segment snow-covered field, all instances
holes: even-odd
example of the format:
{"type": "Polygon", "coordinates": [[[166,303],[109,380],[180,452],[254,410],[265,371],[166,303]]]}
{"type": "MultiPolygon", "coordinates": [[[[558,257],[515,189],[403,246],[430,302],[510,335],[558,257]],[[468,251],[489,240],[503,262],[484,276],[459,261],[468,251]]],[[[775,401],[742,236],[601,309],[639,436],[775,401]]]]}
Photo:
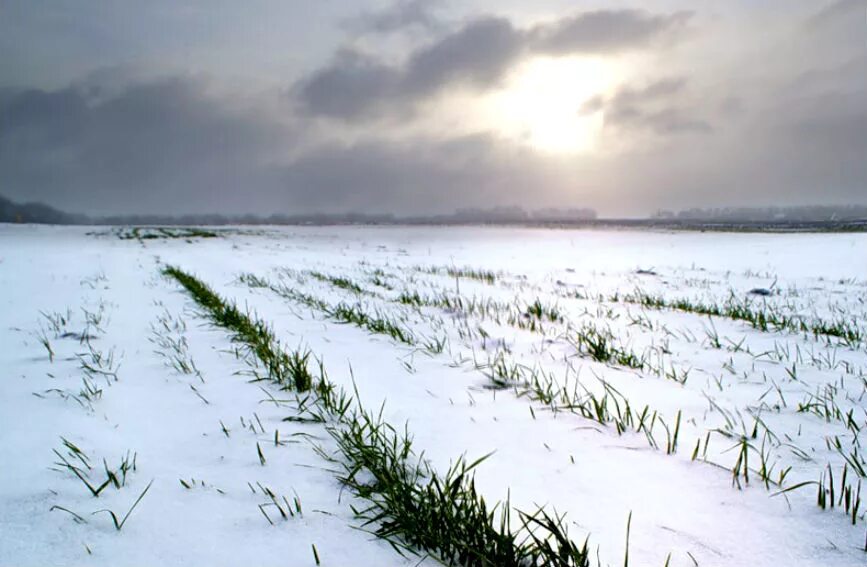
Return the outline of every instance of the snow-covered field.
{"type": "Polygon", "coordinates": [[[440,564],[426,554],[401,556],[355,514],[367,501],[339,482],[346,463],[327,425],[298,419],[298,395],[254,377],[251,362],[163,268],[174,265],[273,326],[275,336],[289,352],[310,353],[310,369],[325,368],[328,377],[402,433],[405,425],[415,452],[443,475],[462,454],[469,461],[490,454],[475,470],[476,487],[490,504],[508,498],[511,509],[564,514],[569,536],[581,545],[588,536],[592,565],[623,565],[628,540],[629,566],[863,566],[867,528],[860,496],[867,467],[859,436],[867,421],[867,234],[748,234],[474,228],[315,227],[218,230],[215,238],[201,232],[0,225],[0,565],[391,565],[440,564]]]}

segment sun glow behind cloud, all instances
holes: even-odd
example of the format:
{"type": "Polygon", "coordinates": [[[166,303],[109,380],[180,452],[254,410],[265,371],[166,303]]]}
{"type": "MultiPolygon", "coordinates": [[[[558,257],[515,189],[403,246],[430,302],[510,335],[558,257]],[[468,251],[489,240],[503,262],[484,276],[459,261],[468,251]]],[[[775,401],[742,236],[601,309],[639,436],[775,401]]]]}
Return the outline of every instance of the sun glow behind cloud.
{"type": "Polygon", "coordinates": [[[516,139],[539,151],[562,154],[588,152],[595,149],[603,124],[602,112],[588,113],[581,112],[582,105],[591,98],[609,91],[614,83],[617,71],[613,65],[598,59],[571,57],[530,59],[514,71],[502,89],[489,95],[486,102],[496,123],[495,130],[505,137],[516,139]]]}

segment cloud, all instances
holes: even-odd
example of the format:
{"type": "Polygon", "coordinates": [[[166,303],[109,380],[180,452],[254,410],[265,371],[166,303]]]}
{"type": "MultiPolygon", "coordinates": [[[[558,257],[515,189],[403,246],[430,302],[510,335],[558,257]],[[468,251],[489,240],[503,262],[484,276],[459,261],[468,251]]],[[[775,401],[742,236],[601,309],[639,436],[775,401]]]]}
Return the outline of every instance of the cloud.
{"type": "Polygon", "coordinates": [[[851,89],[827,90],[805,96],[791,97],[780,101],[778,111],[784,113],[783,117],[769,112],[761,123],[765,138],[776,140],[783,156],[794,159],[787,167],[793,170],[809,168],[824,172],[825,181],[816,183],[826,188],[832,183],[847,179],[844,184],[857,187],[863,193],[867,187],[867,121],[867,79],[861,89],[851,89]]]}
{"type": "Polygon", "coordinates": [[[370,212],[391,212],[402,214],[447,213],[462,207],[487,207],[502,204],[517,204],[527,206],[578,206],[587,203],[587,196],[570,177],[556,174],[560,165],[525,148],[486,133],[447,139],[423,137],[395,142],[375,138],[352,144],[328,144],[302,156],[283,171],[287,199],[310,210],[333,210],[338,202],[343,210],[370,212]]]}
{"type": "Polygon", "coordinates": [[[591,11],[537,26],[528,31],[527,40],[532,50],[538,53],[556,55],[575,53],[612,53],[644,47],[648,47],[659,41],[671,40],[684,30],[692,17],[692,12],[682,11],[667,15],[657,15],[641,10],[591,11]]]}
{"type": "Polygon", "coordinates": [[[348,120],[353,120],[381,113],[402,105],[404,76],[400,70],[384,64],[372,57],[350,49],[341,49],[328,66],[317,71],[296,85],[293,90],[304,111],[314,115],[321,115],[348,120]]]}
{"type": "Polygon", "coordinates": [[[302,110],[312,115],[354,121],[393,114],[399,117],[411,111],[415,105],[449,87],[457,86],[484,90],[498,85],[510,67],[523,57],[531,55],[561,55],[583,53],[618,53],[628,50],[645,48],[657,41],[676,39],[692,15],[684,11],[662,17],[638,10],[588,12],[523,29],[514,26],[507,18],[490,16],[480,17],[412,52],[402,65],[388,65],[371,56],[345,49],[340,51],[329,64],[299,81],[293,90],[302,110]]]}
{"type": "MultiPolygon", "coordinates": [[[[315,150],[300,158],[284,171],[286,186],[295,188],[291,197],[311,209],[327,209],[332,202],[338,202],[348,210],[406,212],[410,202],[419,210],[434,210],[457,197],[456,192],[469,190],[476,195],[484,191],[484,187],[494,181],[491,171],[480,161],[469,167],[474,161],[466,154],[455,163],[444,159],[449,153],[448,142],[426,139],[400,144],[374,139],[354,144],[328,144],[315,150]],[[483,182],[480,186],[470,187],[468,179],[483,182]]],[[[487,152],[487,139],[466,143],[478,157],[487,152]]]]}
{"type": "MultiPolygon", "coordinates": [[[[301,119],[288,120],[269,110],[268,94],[261,94],[246,107],[240,107],[233,97],[213,94],[206,80],[187,77],[172,77],[117,85],[109,91],[72,87],[50,91],[40,90],[0,91],[0,169],[4,196],[21,201],[42,201],[69,211],[102,214],[141,213],[177,214],[200,212],[243,214],[352,211],[412,213],[432,211],[449,212],[457,207],[522,201],[548,173],[546,161],[528,150],[485,134],[443,139],[424,136],[394,142],[374,135],[355,143],[312,139],[301,119]]],[[[552,205],[564,184],[555,180],[544,189],[552,205]]],[[[534,203],[542,196],[535,190],[534,203]]]]}
{"type": "Polygon", "coordinates": [[[812,30],[819,30],[823,29],[846,22],[858,24],[863,31],[864,19],[864,5],[862,0],[837,0],[812,15],[807,19],[806,24],[807,29],[812,30]]]}
{"type": "MultiPolygon", "coordinates": [[[[867,173],[867,88],[833,89],[835,75],[828,74],[824,89],[785,91],[748,103],[747,120],[702,138],[701,145],[689,137],[674,136],[664,145],[597,156],[548,156],[489,134],[454,137],[419,136],[391,140],[372,131],[353,143],[312,138],[302,117],[287,119],[264,93],[242,107],[231,95],[216,95],[206,81],[185,76],[136,82],[111,88],[0,91],[0,172],[5,196],[22,201],[39,200],[74,212],[113,213],[218,213],[391,212],[402,214],[448,212],[460,207],[516,204],[531,208],[550,206],[594,206],[606,214],[637,214],[663,207],[826,202],[864,202],[867,173]]],[[[599,104],[639,109],[634,116],[620,109],[618,132],[682,132],[700,128],[673,110],[691,89],[685,77],[671,77],[623,89],[599,104]]]]}
{"type": "Polygon", "coordinates": [[[613,97],[616,103],[623,105],[643,104],[649,102],[654,102],[668,98],[684,91],[687,81],[684,77],[670,77],[654,81],[639,88],[631,87],[622,87],[613,97]]]}
{"type": "Polygon", "coordinates": [[[434,13],[434,8],[440,3],[435,0],[399,0],[393,4],[379,11],[367,11],[344,21],[343,26],[348,31],[362,35],[375,34],[387,34],[399,31],[418,29],[429,31],[440,31],[445,23],[434,13]]]}
{"type": "Polygon", "coordinates": [[[95,100],[84,90],[72,87],[55,91],[25,90],[0,98],[0,171],[7,196],[46,201],[74,211],[118,212],[129,209],[170,211],[173,205],[186,209],[248,207],[240,187],[265,181],[268,161],[278,151],[286,152],[292,143],[292,133],[276,126],[268,116],[234,108],[224,100],[208,94],[206,84],[199,80],[176,77],[128,85],[109,96],[95,100]]]}
{"type": "Polygon", "coordinates": [[[474,20],[459,30],[446,36],[436,43],[418,50],[411,55],[404,69],[405,89],[416,96],[424,96],[447,85],[466,85],[483,88],[498,84],[508,68],[524,51],[524,36],[505,18],[487,17],[474,20]]]}
{"type": "MultiPolygon", "coordinates": [[[[717,120],[726,122],[698,142],[692,136],[678,136],[643,152],[625,153],[611,159],[609,174],[616,176],[609,196],[628,200],[646,210],[652,207],[801,205],[822,204],[867,204],[867,87],[867,72],[857,81],[849,74],[858,65],[846,64],[811,73],[808,81],[784,82],[777,88],[765,88],[749,94],[749,100],[740,107],[734,117],[722,112],[717,120]]],[[[713,102],[713,95],[703,97],[713,102]]]]}
{"type": "MultiPolygon", "coordinates": [[[[732,51],[721,61],[712,56],[727,35],[695,40],[697,50],[663,51],[666,74],[644,82],[635,68],[624,64],[625,84],[585,104],[584,112],[604,111],[604,133],[596,152],[564,156],[545,154],[488,132],[457,136],[434,116],[404,129],[394,118],[412,120],[422,109],[437,113],[436,96],[458,88],[482,90],[497,84],[521,58],[571,49],[610,53],[663,46],[682,37],[687,16],[653,16],[640,11],[616,18],[627,32],[608,27],[604,38],[589,35],[583,15],[522,27],[505,18],[478,17],[410,51],[398,65],[354,48],[339,51],[328,64],[301,80],[292,90],[297,107],[287,103],[284,91],[233,90],[232,83],[216,85],[199,76],[142,77],[123,68],[104,71],[55,90],[0,90],[0,178],[4,195],[20,201],[39,200],[73,211],[100,213],[232,213],[361,212],[430,213],[471,206],[593,206],[606,215],[641,214],[663,207],[864,202],[867,198],[867,63],[861,41],[840,41],[832,57],[780,55],[778,46],[745,45],[744,53],[732,51]],[[306,116],[331,116],[353,124],[313,119],[306,116]],[[392,119],[375,123],[364,122],[375,117],[392,119]]],[[[798,14],[791,44],[800,54],[824,49],[829,31],[806,33],[798,14]]]]}
{"type": "Polygon", "coordinates": [[[482,87],[497,83],[521,50],[520,36],[507,20],[500,18],[480,18],[435,42],[412,53],[405,65],[400,67],[387,65],[373,57],[351,49],[340,49],[329,65],[315,72],[301,81],[293,90],[304,112],[319,116],[326,116],[350,121],[389,114],[400,118],[410,112],[414,103],[437,92],[446,86],[460,85],[482,87]]]}
{"type": "Polygon", "coordinates": [[[581,111],[587,113],[603,111],[606,128],[613,128],[620,133],[624,131],[647,132],[662,136],[689,133],[708,133],[712,131],[711,125],[704,119],[699,117],[694,110],[689,109],[681,99],[687,85],[687,80],[683,77],[671,77],[657,80],[640,87],[624,86],[608,97],[599,96],[592,98],[583,105],[581,111]]]}

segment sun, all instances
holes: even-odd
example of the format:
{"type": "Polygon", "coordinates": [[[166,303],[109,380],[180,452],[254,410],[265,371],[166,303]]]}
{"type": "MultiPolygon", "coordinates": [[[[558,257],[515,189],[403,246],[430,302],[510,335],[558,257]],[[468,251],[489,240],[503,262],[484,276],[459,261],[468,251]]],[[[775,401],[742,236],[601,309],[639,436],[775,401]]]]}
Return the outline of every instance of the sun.
{"type": "Polygon", "coordinates": [[[504,136],[517,139],[540,151],[555,153],[579,153],[593,150],[601,132],[603,120],[602,112],[588,113],[580,111],[583,104],[593,97],[610,90],[615,70],[609,64],[598,59],[571,57],[546,57],[529,60],[516,69],[510,76],[502,89],[491,94],[488,102],[497,123],[496,129],[504,136]]]}

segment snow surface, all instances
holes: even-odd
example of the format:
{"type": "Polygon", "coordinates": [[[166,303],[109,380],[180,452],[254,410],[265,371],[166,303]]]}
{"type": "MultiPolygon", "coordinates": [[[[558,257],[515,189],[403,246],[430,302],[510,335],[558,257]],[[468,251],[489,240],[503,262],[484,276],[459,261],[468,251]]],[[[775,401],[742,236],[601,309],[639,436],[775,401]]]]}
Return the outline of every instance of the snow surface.
{"type": "MultiPolygon", "coordinates": [[[[313,450],[310,440],[332,447],[322,426],[284,422],[288,409],[266,401],[282,394],[264,383],[250,383],[225,331],[208,326],[176,283],[159,275],[161,266],[174,263],[270,322],[284,345],[307,347],[323,360],[332,381],[351,388],[353,376],[366,408],[385,404],[384,418],[396,427],[407,423],[416,447],[442,472],[462,453],[471,459],[494,452],[477,470],[477,485],[490,502],[510,496],[513,507],[527,511],[544,504],[566,515],[573,538],[588,541],[603,564],[622,565],[628,515],[631,511],[630,565],[684,565],[721,566],[863,566],[866,523],[860,515],[855,526],[840,509],[819,509],[813,484],[775,497],[780,487],[765,488],[752,470],[749,485],[733,486],[731,469],[737,457],[736,441],[714,433],[704,461],[690,459],[696,440],[725,425],[724,411],[750,430],[757,414],[780,441],[769,450],[775,473],[791,465],[783,487],[816,480],[829,465],[838,485],[844,457],[826,441],[836,435],[849,448],[859,440],[841,421],[796,411],[800,402],[831,387],[833,401],[864,425],[867,351],[789,332],[760,332],[740,322],[593,298],[641,289],[671,298],[721,299],[762,286],[779,292],[765,300],[808,317],[867,319],[867,234],[740,234],[677,232],[476,228],[316,227],[226,230],[217,238],[122,240],[108,228],[0,226],[0,378],[0,565],[314,565],[313,544],[323,565],[415,565],[420,558],[401,558],[390,546],[361,529],[350,507],[363,505],[340,487],[328,463],[313,450]],[[548,372],[556,385],[577,379],[596,392],[604,379],[639,408],[647,404],[671,423],[679,410],[683,416],[677,454],[650,447],[643,433],[626,432],[516,396],[511,390],[490,390],[484,373],[473,366],[492,355],[493,344],[506,344],[513,360],[548,372]],[[242,272],[298,287],[329,302],[356,302],[399,318],[419,336],[448,335],[449,349],[436,356],[354,326],[340,324],[264,289],[252,289],[236,280],[242,272]],[[431,308],[416,309],[392,301],[402,290],[431,294],[438,290],[524,306],[538,298],[557,307],[568,319],[538,333],[431,308]],[[568,334],[587,320],[608,326],[633,350],[663,346],[670,363],[690,373],[684,385],[652,373],[607,365],[578,356],[568,334]],[[52,330],[45,314],[72,312],[67,332],[82,332],[87,313],[105,312],[90,344],[120,361],[116,378],[99,378],[100,399],[82,400],[81,340],[52,330]],[[95,499],[75,476],[56,467],[55,449],[66,455],[61,436],[88,453],[97,475],[104,459],[114,469],[129,451],[137,466],[121,489],[109,487],[95,499]],[[164,313],[187,321],[183,335],[202,378],[174,371],[155,352],[151,329],[164,313]],[[304,514],[283,521],[274,507],[265,508],[273,526],[258,507],[269,501],[256,483],[293,502],[297,496],[304,514]],[[494,284],[416,269],[450,266],[492,270],[500,274],[494,284]],[[374,294],[359,296],[309,276],[309,270],[351,279],[374,294]],[[153,484],[120,532],[101,508],[123,516],[151,480],[153,484]],[[490,340],[462,338],[459,329],[482,325],[490,340]],[[37,336],[42,328],[55,354],[52,362],[37,336]],[[707,344],[712,328],[724,340],[721,349],[707,344]],[[789,352],[787,360],[758,355],[771,350],[789,352]],[[572,291],[592,296],[590,300],[567,297],[572,291]],[[376,274],[393,289],[372,284],[376,274]]],[[[759,467],[757,454],[750,454],[750,469],[759,467]]]]}

